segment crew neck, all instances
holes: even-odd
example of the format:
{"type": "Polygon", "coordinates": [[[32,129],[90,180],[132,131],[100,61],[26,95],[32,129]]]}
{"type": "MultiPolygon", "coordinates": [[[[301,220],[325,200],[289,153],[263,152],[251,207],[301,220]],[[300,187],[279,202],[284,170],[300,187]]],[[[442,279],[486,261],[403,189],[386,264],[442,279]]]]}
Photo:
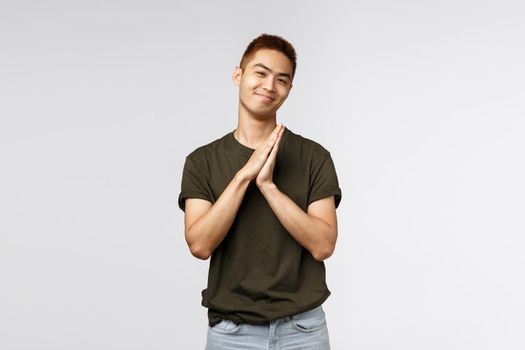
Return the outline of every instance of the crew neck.
{"type": "MultiPolygon", "coordinates": [[[[251,156],[255,150],[254,148],[251,148],[241,143],[235,138],[234,133],[235,129],[228,134],[228,139],[233,147],[244,154],[251,156]]],[[[286,126],[283,134],[281,138],[280,145],[282,145],[283,141],[288,133],[290,132],[286,126]]]]}

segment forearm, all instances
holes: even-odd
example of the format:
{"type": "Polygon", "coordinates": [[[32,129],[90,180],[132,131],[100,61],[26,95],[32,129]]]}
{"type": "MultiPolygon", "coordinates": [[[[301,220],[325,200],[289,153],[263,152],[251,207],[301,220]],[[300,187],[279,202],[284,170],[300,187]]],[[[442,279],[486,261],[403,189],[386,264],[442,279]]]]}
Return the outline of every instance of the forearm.
{"type": "Polygon", "coordinates": [[[207,259],[222,241],[227,234],[235,218],[250,181],[239,171],[232,179],[221,195],[208,211],[204,214],[195,222],[191,226],[188,230],[188,242],[192,247],[193,250],[198,251],[203,259],[207,259]]]}
{"type": "Polygon", "coordinates": [[[280,222],[296,241],[309,251],[316,260],[320,261],[331,255],[335,245],[333,230],[326,222],[304,211],[291,199],[285,194],[278,189],[274,183],[258,187],[259,188],[280,222]]]}

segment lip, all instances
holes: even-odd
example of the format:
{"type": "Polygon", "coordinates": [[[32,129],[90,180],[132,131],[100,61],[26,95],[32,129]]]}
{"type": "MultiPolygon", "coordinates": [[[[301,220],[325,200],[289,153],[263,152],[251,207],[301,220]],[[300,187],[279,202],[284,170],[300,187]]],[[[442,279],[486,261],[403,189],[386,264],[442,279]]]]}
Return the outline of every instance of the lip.
{"type": "Polygon", "coordinates": [[[255,95],[256,95],[262,100],[266,102],[271,102],[275,100],[276,99],[269,96],[261,94],[255,93],[255,95]]]}

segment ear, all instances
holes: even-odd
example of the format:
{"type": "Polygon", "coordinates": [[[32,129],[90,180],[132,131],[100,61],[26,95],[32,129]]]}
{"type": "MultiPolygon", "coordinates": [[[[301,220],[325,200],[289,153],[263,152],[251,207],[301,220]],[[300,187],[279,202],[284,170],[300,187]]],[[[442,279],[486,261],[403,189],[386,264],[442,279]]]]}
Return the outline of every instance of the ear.
{"type": "Polygon", "coordinates": [[[242,74],[242,69],[238,66],[236,66],[233,72],[232,77],[233,82],[237,85],[240,85],[240,82],[242,74]]]}

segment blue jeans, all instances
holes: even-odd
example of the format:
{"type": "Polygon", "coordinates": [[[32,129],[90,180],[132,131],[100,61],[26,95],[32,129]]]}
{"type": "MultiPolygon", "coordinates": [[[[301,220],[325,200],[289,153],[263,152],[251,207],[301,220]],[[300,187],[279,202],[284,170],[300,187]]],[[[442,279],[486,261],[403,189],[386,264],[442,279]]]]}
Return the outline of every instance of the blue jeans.
{"type": "Polygon", "coordinates": [[[208,326],[206,346],[205,350],[330,350],[329,337],[325,315],[322,305],[313,309],[296,315],[271,321],[266,325],[237,324],[230,320],[222,320],[212,327],[208,326]]]}

